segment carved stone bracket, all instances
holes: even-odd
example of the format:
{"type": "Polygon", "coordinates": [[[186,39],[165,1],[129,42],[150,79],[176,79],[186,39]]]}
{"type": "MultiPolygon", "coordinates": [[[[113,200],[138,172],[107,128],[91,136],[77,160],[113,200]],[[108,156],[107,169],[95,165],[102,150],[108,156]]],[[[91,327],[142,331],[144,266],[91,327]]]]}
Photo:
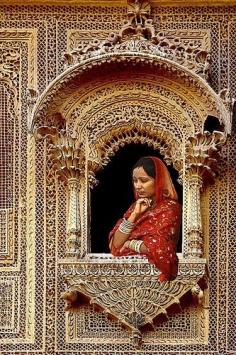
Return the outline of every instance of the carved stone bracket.
{"type": "Polygon", "coordinates": [[[86,149],[87,166],[88,174],[87,172],[88,178],[88,184],[91,189],[98,185],[99,181],[95,177],[97,172],[105,165],[105,161],[102,158],[101,153],[101,149],[96,145],[98,144],[92,144],[94,145],[87,144],[86,149]]]}
{"type": "Polygon", "coordinates": [[[186,145],[185,170],[185,174],[188,192],[187,217],[187,257],[202,257],[203,253],[202,230],[201,212],[200,203],[200,190],[203,184],[213,181],[217,170],[217,165],[219,162],[221,149],[226,140],[226,135],[221,132],[214,131],[212,134],[208,132],[199,133],[194,137],[190,137],[186,145]]]}
{"type": "Polygon", "coordinates": [[[79,192],[81,180],[84,176],[85,164],[85,157],[82,145],[76,138],[72,138],[63,131],[59,131],[54,127],[42,127],[37,130],[36,136],[40,138],[48,138],[50,143],[49,150],[49,159],[53,162],[59,177],[67,183],[68,187],[68,208],[67,229],[66,252],[67,257],[76,257],[80,254],[81,234],[80,210],[79,201],[79,192]]]}
{"type": "Polygon", "coordinates": [[[131,332],[131,340],[136,347],[140,347],[142,340],[142,328],[146,325],[153,326],[158,315],[163,314],[168,318],[168,308],[172,305],[177,305],[181,308],[181,300],[182,296],[192,289],[200,292],[198,283],[204,277],[206,260],[202,259],[196,262],[185,259],[180,260],[178,277],[174,281],[161,283],[158,280],[159,271],[142,258],[122,257],[119,258],[107,257],[103,259],[91,259],[88,257],[75,263],[70,263],[65,261],[61,261],[61,271],[68,289],[61,295],[67,304],[66,310],[73,310],[87,303],[95,305],[110,317],[116,319],[127,327],[131,332]]]}

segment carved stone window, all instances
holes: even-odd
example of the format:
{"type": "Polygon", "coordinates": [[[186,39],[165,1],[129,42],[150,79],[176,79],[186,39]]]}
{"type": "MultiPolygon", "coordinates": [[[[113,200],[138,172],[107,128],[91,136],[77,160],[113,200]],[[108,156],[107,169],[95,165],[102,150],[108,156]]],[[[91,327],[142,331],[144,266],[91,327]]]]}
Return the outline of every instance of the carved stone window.
{"type": "Polygon", "coordinates": [[[61,275],[64,279],[66,291],[63,296],[67,303],[67,309],[73,310],[86,300],[119,321],[131,331],[131,338],[136,346],[141,346],[142,330],[147,325],[152,327],[155,320],[160,314],[167,314],[170,307],[180,303],[183,296],[192,290],[194,294],[200,295],[206,286],[206,251],[204,247],[204,227],[202,222],[201,199],[201,187],[214,180],[221,149],[231,128],[231,100],[227,90],[223,90],[218,94],[213,91],[208,82],[210,71],[210,54],[199,45],[181,42],[179,38],[168,38],[162,33],[155,33],[150,14],[149,3],[144,1],[131,7],[128,13],[128,19],[118,34],[113,33],[104,41],[95,40],[90,43],[65,54],[66,66],[64,72],[53,81],[37,101],[32,114],[32,119],[29,129],[35,132],[37,137],[46,138],[48,142],[48,154],[55,170],[67,187],[67,225],[65,257],[61,262],[61,275]],[[109,255],[91,254],[89,234],[90,224],[90,191],[96,184],[97,175],[120,149],[129,144],[145,144],[161,154],[166,163],[171,165],[178,171],[179,179],[183,184],[183,244],[178,277],[173,281],[164,285],[157,281],[158,271],[142,257],[126,257],[114,258],[109,255]],[[221,131],[217,131],[213,117],[216,119],[221,131]],[[211,132],[203,130],[210,122],[211,132]]]}

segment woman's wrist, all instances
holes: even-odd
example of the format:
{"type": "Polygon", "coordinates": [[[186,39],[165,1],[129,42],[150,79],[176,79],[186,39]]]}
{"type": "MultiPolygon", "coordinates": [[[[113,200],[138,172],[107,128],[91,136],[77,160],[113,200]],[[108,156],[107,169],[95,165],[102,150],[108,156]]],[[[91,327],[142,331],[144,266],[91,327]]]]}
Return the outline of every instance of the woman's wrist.
{"type": "Polygon", "coordinates": [[[141,251],[141,247],[143,243],[143,241],[141,240],[133,240],[135,239],[129,241],[129,246],[127,247],[134,251],[138,253],[142,252],[141,251]]]}
{"type": "Polygon", "coordinates": [[[123,219],[119,226],[118,230],[122,233],[128,235],[130,234],[134,226],[134,224],[130,221],[127,219],[123,218],[123,219]]]}
{"type": "Polygon", "coordinates": [[[138,217],[137,213],[133,211],[130,215],[128,219],[127,220],[132,223],[134,223],[138,217]]]}

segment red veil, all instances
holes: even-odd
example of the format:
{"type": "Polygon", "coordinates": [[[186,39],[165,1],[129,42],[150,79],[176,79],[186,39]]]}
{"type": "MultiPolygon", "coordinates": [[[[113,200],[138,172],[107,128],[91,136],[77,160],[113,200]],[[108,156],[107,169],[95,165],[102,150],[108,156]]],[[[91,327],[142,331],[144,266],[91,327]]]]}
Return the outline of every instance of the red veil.
{"type": "MultiPolygon", "coordinates": [[[[174,200],[178,201],[178,196],[177,194],[171,178],[168,170],[166,166],[162,161],[162,160],[156,157],[150,156],[146,157],[150,159],[154,162],[155,168],[155,184],[156,198],[156,202],[157,204],[164,199],[168,198],[174,200]]],[[[135,196],[136,198],[137,200],[137,196],[135,196]]]]}
{"type": "MultiPolygon", "coordinates": [[[[176,278],[178,271],[178,258],[176,254],[176,249],[178,238],[181,219],[181,208],[178,202],[178,197],[168,170],[164,163],[159,158],[153,157],[147,157],[153,160],[155,167],[155,182],[156,204],[154,207],[149,209],[140,216],[136,221],[133,229],[129,236],[129,240],[135,239],[142,240],[148,251],[146,255],[150,263],[154,264],[162,273],[159,277],[160,281],[168,280],[172,280],[176,278]]],[[[111,249],[111,253],[116,256],[135,255],[137,253],[127,248],[120,253],[120,248],[113,247],[112,239],[122,220],[121,218],[112,230],[109,235],[111,249]]],[[[130,216],[135,204],[132,204],[128,210],[124,215],[126,219],[130,216]]]]}

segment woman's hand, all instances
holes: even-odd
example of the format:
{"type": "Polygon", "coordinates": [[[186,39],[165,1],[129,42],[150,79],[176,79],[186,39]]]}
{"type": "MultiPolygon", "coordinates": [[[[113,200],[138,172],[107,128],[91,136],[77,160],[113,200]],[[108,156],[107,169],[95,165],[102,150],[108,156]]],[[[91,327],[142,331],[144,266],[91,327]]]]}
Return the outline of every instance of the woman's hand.
{"type": "Polygon", "coordinates": [[[136,202],[134,209],[132,213],[134,213],[136,216],[136,218],[140,216],[142,214],[151,206],[151,201],[152,203],[151,199],[145,198],[139,198],[136,202]]]}
{"type": "Polygon", "coordinates": [[[122,252],[126,249],[129,248],[130,240],[129,240],[125,241],[125,242],[122,247],[121,246],[120,252],[122,252]]]}

